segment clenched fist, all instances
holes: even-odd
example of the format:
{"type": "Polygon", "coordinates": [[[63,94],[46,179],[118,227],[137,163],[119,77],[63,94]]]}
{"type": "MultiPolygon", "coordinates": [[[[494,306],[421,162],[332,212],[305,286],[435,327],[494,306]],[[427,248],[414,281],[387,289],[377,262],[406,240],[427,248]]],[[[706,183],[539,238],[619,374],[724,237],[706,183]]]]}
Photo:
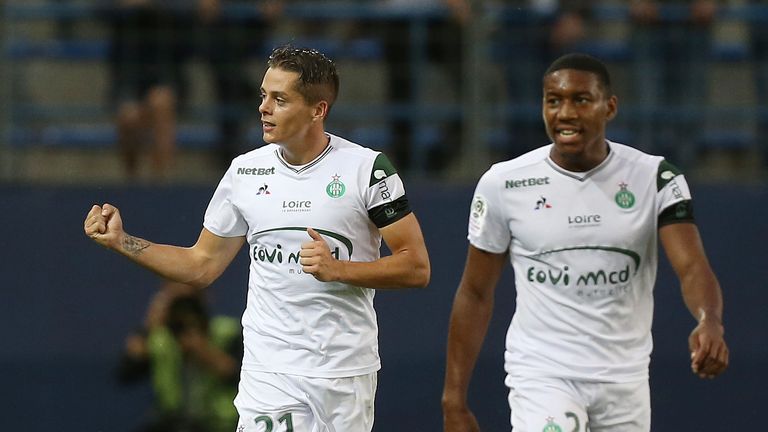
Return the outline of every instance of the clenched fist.
{"type": "Polygon", "coordinates": [[[86,235],[102,246],[112,249],[116,249],[119,245],[124,235],[123,226],[119,211],[116,207],[106,203],[102,206],[96,205],[93,206],[86,217],[84,224],[84,230],[86,235]]]}

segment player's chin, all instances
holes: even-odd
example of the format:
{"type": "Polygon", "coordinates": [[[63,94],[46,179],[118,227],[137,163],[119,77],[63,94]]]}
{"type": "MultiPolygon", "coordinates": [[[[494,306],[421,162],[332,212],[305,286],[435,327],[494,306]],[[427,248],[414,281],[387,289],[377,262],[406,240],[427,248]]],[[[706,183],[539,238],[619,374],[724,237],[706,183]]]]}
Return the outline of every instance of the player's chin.
{"type": "Polygon", "coordinates": [[[278,142],[277,138],[272,134],[268,133],[263,133],[262,138],[264,142],[269,144],[278,142]]]}
{"type": "Polygon", "coordinates": [[[554,137],[554,143],[557,149],[563,151],[574,152],[582,150],[584,146],[584,142],[581,135],[579,134],[567,137],[560,136],[555,134],[554,137]]]}

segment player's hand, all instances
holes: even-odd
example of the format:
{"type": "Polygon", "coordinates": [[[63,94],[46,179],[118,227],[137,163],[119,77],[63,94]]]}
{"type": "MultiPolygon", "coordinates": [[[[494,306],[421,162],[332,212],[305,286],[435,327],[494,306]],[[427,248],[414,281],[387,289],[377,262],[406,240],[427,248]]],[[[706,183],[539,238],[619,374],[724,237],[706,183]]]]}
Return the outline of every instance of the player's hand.
{"type": "Polygon", "coordinates": [[[105,203],[103,206],[95,205],[91,208],[84,222],[84,230],[86,235],[101,245],[112,249],[116,249],[124,235],[123,226],[119,211],[116,207],[105,203]]]}
{"type": "Polygon", "coordinates": [[[691,354],[691,366],[693,373],[697,374],[700,378],[713,378],[726,370],[729,360],[729,351],[723,336],[724,330],[721,323],[711,320],[704,319],[698,324],[689,337],[689,347],[691,354]]]}
{"type": "Polygon", "coordinates": [[[480,432],[479,424],[475,416],[470,409],[466,407],[460,408],[449,408],[443,407],[443,416],[444,432],[480,432]]]}
{"type": "Polygon", "coordinates": [[[308,227],[307,232],[312,240],[301,245],[300,258],[300,262],[303,272],[313,275],[318,280],[325,282],[338,280],[337,272],[339,263],[331,254],[329,246],[322,236],[313,229],[308,227]]]}

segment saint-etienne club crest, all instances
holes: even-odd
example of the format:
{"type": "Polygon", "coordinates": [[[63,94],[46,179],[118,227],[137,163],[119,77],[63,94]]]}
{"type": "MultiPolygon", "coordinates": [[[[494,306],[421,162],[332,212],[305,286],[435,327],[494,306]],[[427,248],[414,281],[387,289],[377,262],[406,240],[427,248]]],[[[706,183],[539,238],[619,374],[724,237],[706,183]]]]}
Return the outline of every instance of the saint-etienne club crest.
{"type": "Polygon", "coordinates": [[[623,182],[619,184],[620,190],[616,193],[615,197],[615,201],[620,208],[627,209],[632,208],[635,203],[635,197],[633,193],[628,190],[628,185],[623,182]]]}
{"type": "Polygon", "coordinates": [[[331,177],[334,179],[326,186],[326,191],[328,195],[332,198],[338,198],[342,196],[345,192],[346,186],[339,180],[340,176],[337,174],[331,177]]]}
{"type": "Polygon", "coordinates": [[[548,417],[547,419],[547,423],[543,429],[542,432],[562,432],[562,430],[560,426],[556,423],[555,423],[553,418],[552,417],[548,417]]]}

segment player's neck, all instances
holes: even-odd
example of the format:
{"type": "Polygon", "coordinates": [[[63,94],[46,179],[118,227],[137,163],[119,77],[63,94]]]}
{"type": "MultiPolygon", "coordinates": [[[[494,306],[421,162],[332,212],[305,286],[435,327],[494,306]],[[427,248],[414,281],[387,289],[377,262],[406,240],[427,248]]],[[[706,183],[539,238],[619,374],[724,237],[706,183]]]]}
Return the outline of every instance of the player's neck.
{"type": "Polygon", "coordinates": [[[285,161],[292,165],[304,165],[316,159],[327,147],[330,141],[330,137],[321,130],[319,134],[309,134],[301,143],[297,143],[293,145],[287,144],[281,144],[281,155],[285,161]]]}
{"type": "Polygon", "coordinates": [[[601,144],[588,148],[581,152],[576,153],[560,152],[555,146],[550,153],[550,157],[555,164],[567,171],[576,172],[586,172],[591,170],[603,163],[610,153],[610,147],[606,141],[602,140],[601,144]]]}

